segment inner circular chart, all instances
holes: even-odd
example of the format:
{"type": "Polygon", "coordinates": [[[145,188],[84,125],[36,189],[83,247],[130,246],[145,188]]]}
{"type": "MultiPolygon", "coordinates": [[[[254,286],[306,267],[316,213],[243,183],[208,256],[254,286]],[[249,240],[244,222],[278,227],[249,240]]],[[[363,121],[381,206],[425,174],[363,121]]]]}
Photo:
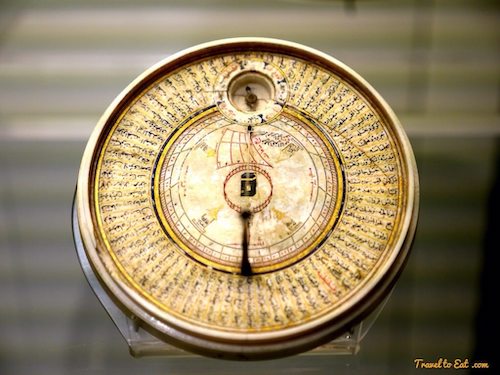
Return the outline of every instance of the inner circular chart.
{"type": "Polygon", "coordinates": [[[286,111],[271,121],[257,126],[231,122],[214,108],[199,115],[180,128],[166,143],[156,170],[155,189],[155,201],[159,202],[159,216],[167,233],[192,257],[213,268],[236,273],[240,271],[244,238],[244,225],[240,215],[245,211],[252,213],[249,230],[249,261],[254,274],[279,269],[299,260],[314,250],[323,240],[339,216],[343,195],[342,178],[340,162],[332,145],[319,130],[292,111],[286,111]]]}

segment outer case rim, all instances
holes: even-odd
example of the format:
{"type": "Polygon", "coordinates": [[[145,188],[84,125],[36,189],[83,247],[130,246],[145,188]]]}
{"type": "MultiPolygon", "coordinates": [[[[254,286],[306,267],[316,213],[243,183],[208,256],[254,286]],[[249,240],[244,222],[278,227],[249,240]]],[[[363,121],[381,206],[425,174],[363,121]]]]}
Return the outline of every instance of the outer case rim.
{"type": "Polygon", "coordinates": [[[246,359],[271,358],[288,355],[307,350],[330,340],[361,320],[373,310],[389,292],[397,279],[407,258],[414,236],[417,222],[419,197],[418,176],[415,159],[408,139],[394,113],[381,96],[361,77],[351,69],[337,60],[319,51],[298,44],[275,39],[259,38],[236,38],[216,41],[203,44],[187,49],[159,62],[136,78],[111,104],[100,119],[89,140],[80,166],[75,203],[79,229],[85,250],[96,275],[109,294],[130,314],[137,316],[166,341],[191,351],[210,356],[246,359]],[[108,125],[127,103],[145,83],[151,82],[174,64],[185,65],[189,60],[198,59],[203,52],[207,56],[230,51],[236,52],[247,50],[253,48],[266,51],[284,50],[291,55],[314,58],[315,62],[341,72],[342,78],[362,92],[391,126],[395,138],[399,141],[403,163],[408,181],[406,181],[407,209],[401,222],[401,230],[398,238],[394,245],[393,258],[386,262],[384,272],[376,277],[369,290],[362,295],[354,295],[358,298],[332,321],[324,322],[311,330],[277,339],[273,338],[257,339],[249,335],[247,339],[228,340],[189,331],[171,321],[165,322],[158,319],[135,299],[123,291],[107,273],[97,254],[98,240],[93,227],[93,220],[90,207],[89,186],[90,178],[93,172],[93,161],[102,137],[108,125]]]}

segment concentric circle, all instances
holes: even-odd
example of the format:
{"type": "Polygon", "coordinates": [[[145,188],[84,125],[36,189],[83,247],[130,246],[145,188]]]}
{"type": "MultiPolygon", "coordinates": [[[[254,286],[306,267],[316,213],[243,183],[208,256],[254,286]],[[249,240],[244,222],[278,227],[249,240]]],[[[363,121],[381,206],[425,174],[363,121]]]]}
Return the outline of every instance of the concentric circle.
{"type": "Polygon", "coordinates": [[[254,125],[265,123],[275,118],[282,110],[288,96],[288,83],[281,69],[268,60],[253,58],[242,58],[228,64],[218,76],[214,88],[214,98],[221,113],[230,121],[254,125]]]}
{"type": "Polygon", "coordinates": [[[255,274],[280,269],[293,263],[312,253],[330,231],[339,218],[343,200],[343,179],[340,162],[333,145],[321,131],[290,109],[272,121],[249,130],[247,123],[235,124],[229,121],[216,110],[211,109],[186,122],[166,143],[156,168],[154,198],[160,219],[167,235],[190,256],[215,269],[238,273],[242,262],[243,224],[240,216],[243,211],[252,212],[249,247],[249,261],[255,274]]]}
{"type": "Polygon", "coordinates": [[[272,179],[265,169],[254,164],[241,165],[232,170],[226,177],[223,186],[223,192],[224,198],[229,207],[240,214],[247,211],[253,214],[259,213],[271,203],[273,186],[272,179]],[[257,194],[257,185],[259,192],[257,194]]]}
{"type": "Polygon", "coordinates": [[[102,117],[87,146],[80,170],[77,192],[78,223],[87,256],[99,279],[124,311],[140,319],[162,339],[202,354],[232,358],[268,358],[294,354],[328,341],[363,318],[387,294],[402,269],[414,235],[418,206],[418,177],[410,145],[394,113],[372,87],[345,65],[322,53],[294,43],[265,39],[246,38],[208,43],[172,56],[141,75],[116,99],[102,117]],[[245,259],[251,264],[251,273],[242,272],[245,259]],[[242,220],[241,212],[251,212],[251,218],[242,220]]]}

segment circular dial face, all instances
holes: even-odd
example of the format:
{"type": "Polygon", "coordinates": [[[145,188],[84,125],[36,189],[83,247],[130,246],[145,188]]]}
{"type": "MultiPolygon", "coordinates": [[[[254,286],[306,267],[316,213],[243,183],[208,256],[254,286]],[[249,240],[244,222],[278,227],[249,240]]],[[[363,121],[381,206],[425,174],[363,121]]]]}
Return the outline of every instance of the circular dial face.
{"type": "Polygon", "coordinates": [[[392,284],[405,259],[413,235],[417,200],[417,180],[411,148],[395,117],[379,96],[356,74],[336,60],[296,44],[260,39],[240,39],[212,43],[181,53],[148,70],[119,97],[102,118],[84,156],[78,186],[78,216],[87,255],[100,279],[129,312],[143,319],[168,340],[192,350],[211,355],[258,357],[280,356],[308,349],[340,333],[372,309],[392,284]]]}
{"type": "Polygon", "coordinates": [[[248,231],[248,257],[253,274],[280,269],[310,254],[326,236],[338,218],[343,198],[343,180],[339,159],[332,145],[321,132],[298,115],[287,110],[267,123],[256,125],[231,121],[212,108],[190,120],[166,143],[156,169],[154,197],[161,222],[166,232],[187,253],[207,266],[236,273],[241,270],[244,229],[242,213],[248,211],[251,215],[248,231]]]}

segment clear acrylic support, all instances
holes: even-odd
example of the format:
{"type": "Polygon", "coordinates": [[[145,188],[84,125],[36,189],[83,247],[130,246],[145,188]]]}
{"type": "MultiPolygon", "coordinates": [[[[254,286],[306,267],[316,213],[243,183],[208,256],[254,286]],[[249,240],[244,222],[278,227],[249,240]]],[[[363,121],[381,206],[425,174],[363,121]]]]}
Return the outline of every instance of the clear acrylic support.
{"type": "MultiPolygon", "coordinates": [[[[127,343],[131,354],[135,357],[152,356],[183,357],[193,357],[198,355],[182,350],[159,339],[141,327],[141,322],[139,319],[131,318],[124,313],[115,303],[105,291],[99,282],[89,262],[82,243],[77,221],[76,210],[74,207],[73,212],[73,228],[75,244],[78,256],[81,266],[90,286],[127,343]]],[[[360,349],[361,342],[383,309],[391,294],[390,292],[380,305],[366,318],[360,323],[330,342],[304,353],[299,354],[303,356],[316,355],[352,355],[357,354],[360,349]]]]}
{"type": "MultiPolygon", "coordinates": [[[[123,336],[129,346],[130,352],[133,356],[138,357],[156,355],[172,357],[184,357],[197,356],[193,354],[168,344],[160,340],[142,328],[132,319],[127,318],[128,322],[125,333],[121,330],[123,336]]],[[[349,355],[356,354],[360,347],[361,329],[362,323],[353,329],[330,342],[300,355],[341,355],[339,354],[349,355]]]]}
{"type": "MultiPolygon", "coordinates": [[[[138,320],[128,318],[120,310],[114,309],[111,311],[106,308],[129,346],[130,352],[133,356],[138,357],[156,355],[175,357],[187,357],[195,355],[168,344],[160,340],[142,328],[138,320]],[[113,316],[116,312],[119,316],[113,316]]],[[[329,342],[307,352],[299,354],[303,356],[320,355],[356,355],[360,349],[362,341],[384,307],[389,297],[389,295],[374,312],[357,325],[335,339],[329,342]]]]}

